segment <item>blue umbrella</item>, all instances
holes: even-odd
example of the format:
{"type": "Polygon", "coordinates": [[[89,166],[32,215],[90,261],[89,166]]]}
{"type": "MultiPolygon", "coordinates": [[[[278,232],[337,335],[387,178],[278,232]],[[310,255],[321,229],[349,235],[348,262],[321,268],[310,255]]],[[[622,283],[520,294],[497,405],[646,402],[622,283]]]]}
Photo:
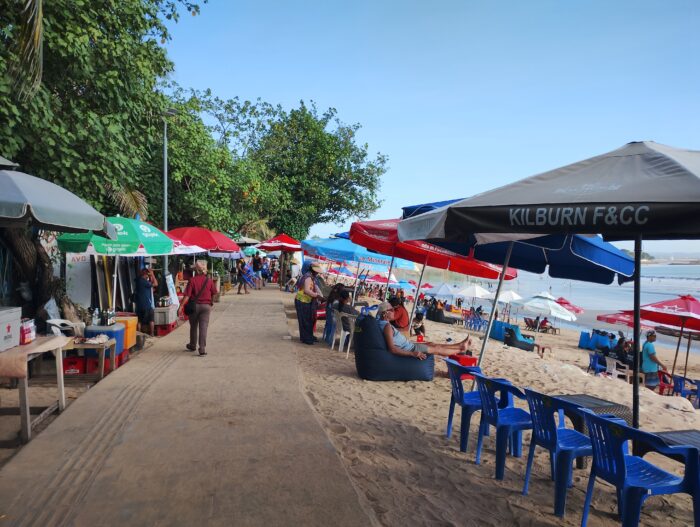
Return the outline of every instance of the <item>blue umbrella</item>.
{"type": "MultiPolygon", "coordinates": [[[[619,283],[632,281],[634,273],[634,260],[618,248],[606,242],[599,236],[588,236],[576,234],[542,236],[514,242],[508,265],[514,268],[540,274],[546,271],[554,278],[570,279],[605,284],[610,284],[617,278],[619,283]]],[[[511,242],[507,241],[479,245],[473,234],[464,242],[447,242],[443,240],[427,240],[459,254],[470,255],[479,260],[502,265],[511,242]]],[[[409,218],[461,200],[451,200],[404,207],[403,218],[409,218]]],[[[400,237],[402,233],[400,222],[399,227],[400,237]]]]}
{"type": "MultiPolygon", "coordinates": [[[[328,239],[313,239],[303,240],[301,243],[302,250],[313,256],[321,256],[333,260],[339,261],[356,262],[365,266],[378,267],[385,268],[391,266],[392,258],[378,253],[372,252],[365,248],[352,242],[348,239],[340,238],[330,238],[328,239]]],[[[393,265],[394,268],[414,270],[415,265],[411,262],[396,258],[393,265]]]]}

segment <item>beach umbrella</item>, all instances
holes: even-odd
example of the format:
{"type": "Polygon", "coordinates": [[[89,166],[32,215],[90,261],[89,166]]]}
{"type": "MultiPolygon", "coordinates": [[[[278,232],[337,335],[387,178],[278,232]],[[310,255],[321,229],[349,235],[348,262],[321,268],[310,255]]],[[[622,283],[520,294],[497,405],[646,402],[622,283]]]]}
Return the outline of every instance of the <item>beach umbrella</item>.
{"type": "Polygon", "coordinates": [[[247,247],[246,247],[242,250],[242,254],[249,257],[253,256],[257,253],[259,253],[261,257],[263,257],[267,256],[267,253],[258,248],[249,246],[247,247]]]}
{"type": "MultiPolygon", "coordinates": [[[[422,282],[423,277],[426,266],[449,270],[458,273],[488,279],[497,279],[500,275],[502,270],[500,266],[479,261],[469,256],[463,256],[438,246],[420,240],[403,242],[399,240],[397,231],[399,219],[356,222],[351,225],[350,234],[350,240],[372,250],[394,257],[403,258],[421,264],[422,268],[418,284],[422,282]]],[[[505,278],[509,280],[518,276],[516,271],[508,269],[505,278]]],[[[413,317],[416,305],[414,302],[409,318],[409,324],[413,317]]]]}
{"type": "Polygon", "coordinates": [[[185,255],[198,254],[207,252],[205,249],[196,245],[190,245],[183,242],[175,237],[171,233],[167,232],[165,233],[173,242],[173,249],[170,255],[185,255]]]}
{"type": "Polygon", "coordinates": [[[560,297],[556,299],[557,303],[566,309],[576,314],[580,314],[584,312],[584,309],[573,304],[564,297],[560,297]]]}
{"type": "Polygon", "coordinates": [[[567,321],[576,321],[576,315],[569,311],[555,301],[545,296],[535,295],[535,296],[519,300],[511,301],[512,304],[522,308],[526,311],[538,315],[556,318],[567,321]]]}
{"type": "Polygon", "coordinates": [[[276,236],[257,245],[256,247],[265,251],[271,251],[294,252],[301,250],[301,246],[299,241],[283,233],[281,233],[276,236]]]}
{"type": "Polygon", "coordinates": [[[301,241],[301,246],[305,254],[316,256],[321,256],[335,261],[350,262],[354,262],[374,268],[384,268],[391,267],[401,269],[414,270],[415,266],[412,262],[397,258],[391,266],[392,257],[374,252],[370,251],[366,248],[348,239],[340,238],[328,238],[326,239],[309,239],[301,241]]]}
{"type": "MultiPolygon", "coordinates": [[[[649,321],[666,325],[679,327],[680,331],[671,374],[675,373],[676,364],[680,346],[683,336],[684,331],[700,331],[700,303],[697,299],[690,295],[684,295],[676,298],[646,305],[640,307],[640,316],[649,321]]],[[[683,376],[687,376],[687,367],[688,357],[686,357],[686,368],[683,376]]]]}
{"type": "Polygon", "coordinates": [[[700,202],[700,152],[675,148],[651,142],[633,142],[613,151],[518,181],[401,222],[399,228],[400,238],[468,242],[509,242],[511,252],[515,240],[529,239],[535,236],[560,235],[602,234],[606,239],[634,239],[634,319],[633,427],[639,425],[639,400],[640,272],[642,239],[696,239],[700,237],[700,217],[697,213],[700,202]]]}
{"type": "Polygon", "coordinates": [[[8,169],[13,170],[20,166],[19,165],[1,156],[0,157],[0,169],[8,169]]]}
{"type": "Polygon", "coordinates": [[[208,251],[225,252],[239,252],[241,249],[234,241],[222,233],[201,227],[179,227],[168,232],[186,244],[200,246],[208,251]]]}
{"type": "MultiPolygon", "coordinates": [[[[498,301],[504,303],[510,303],[515,300],[519,300],[523,298],[516,292],[511,290],[509,290],[501,293],[498,298],[498,301]]],[[[495,299],[495,292],[489,292],[489,296],[484,298],[492,299],[491,300],[495,299]]]]}
{"type": "MultiPolygon", "coordinates": [[[[117,237],[113,227],[102,214],[76,195],[53,183],[18,171],[0,169],[0,227],[16,227],[28,225],[47,230],[62,232],[92,232],[113,239],[117,237]]],[[[2,164],[11,168],[14,164],[3,158],[2,164]]]]}
{"type": "Polygon", "coordinates": [[[253,245],[260,244],[260,240],[244,236],[234,236],[234,239],[239,246],[244,247],[249,245],[253,245]]]}
{"type": "MultiPolygon", "coordinates": [[[[634,312],[630,310],[628,311],[624,311],[608,314],[600,314],[596,316],[596,320],[609,324],[616,325],[624,325],[631,328],[634,328],[634,312]]],[[[642,329],[653,329],[653,323],[649,323],[642,319],[640,322],[642,329]]]]}
{"type": "Polygon", "coordinates": [[[477,284],[471,284],[459,290],[455,293],[455,297],[487,299],[491,297],[491,292],[482,287],[477,284]]]}
{"type": "Polygon", "coordinates": [[[117,234],[116,240],[109,239],[93,233],[69,233],[63,234],[57,238],[59,249],[65,252],[78,253],[86,253],[92,255],[123,256],[158,256],[171,254],[173,249],[173,240],[153,225],[135,219],[116,216],[107,219],[113,226],[117,234]]]}
{"type": "Polygon", "coordinates": [[[118,274],[118,264],[120,256],[158,256],[172,254],[174,243],[166,234],[150,224],[135,219],[116,216],[107,218],[117,234],[116,239],[109,239],[90,232],[86,233],[65,233],[57,238],[58,248],[64,252],[83,253],[90,255],[97,255],[114,256],[115,260],[112,291],[112,306],[116,308],[116,301],[118,274]]]}
{"type": "Polygon", "coordinates": [[[421,287],[420,285],[420,289],[429,289],[433,288],[433,285],[427,282],[424,285],[423,283],[421,287]]]}

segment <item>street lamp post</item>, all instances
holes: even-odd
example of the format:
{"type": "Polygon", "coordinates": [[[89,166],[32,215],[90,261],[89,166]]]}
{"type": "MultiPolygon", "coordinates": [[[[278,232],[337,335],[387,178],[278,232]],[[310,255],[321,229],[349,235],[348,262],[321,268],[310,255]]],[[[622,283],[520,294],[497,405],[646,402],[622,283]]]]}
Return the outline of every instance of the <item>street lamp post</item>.
{"type": "MultiPolygon", "coordinates": [[[[168,135],[167,137],[168,124],[167,117],[177,115],[178,111],[174,108],[170,108],[163,113],[164,132],[163,151],[163,227],[164,231],[168,231],[168,135]]],[[[168,257],[167,255],[163,257],[163,276],[164,280],[168,270],[168,257]]]]}

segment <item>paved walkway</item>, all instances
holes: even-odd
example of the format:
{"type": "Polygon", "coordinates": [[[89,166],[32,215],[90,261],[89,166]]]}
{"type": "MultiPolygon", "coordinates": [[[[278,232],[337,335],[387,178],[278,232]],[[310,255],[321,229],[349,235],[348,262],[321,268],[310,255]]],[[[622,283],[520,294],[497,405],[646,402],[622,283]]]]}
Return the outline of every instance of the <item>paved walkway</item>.
{"type": "Polygon", "coordinates": [[[77,400],[0,471],[0,525],[43,526],[63,525],[226,526],[288,525],[363,526],[371,524],[336,453],[301,393],[298,369],[288,333],[280,293],[271,288],[246,296],[226,295],[215,309],[209,329],[208,355],[202,358],[183,351],[189,326],[183,326],[109,376],[77,400]]]}

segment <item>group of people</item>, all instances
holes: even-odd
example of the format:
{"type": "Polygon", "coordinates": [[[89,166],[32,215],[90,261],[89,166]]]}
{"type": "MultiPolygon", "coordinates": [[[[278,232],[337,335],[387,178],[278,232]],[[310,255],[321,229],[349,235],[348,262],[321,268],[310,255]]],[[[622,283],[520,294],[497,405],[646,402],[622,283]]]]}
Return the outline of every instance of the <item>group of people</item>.
{"type": "Polygon", "coordinates": [[[236,279],[238,283],[238,294],[249,294],[249,287],[255,290],[259,290],[270,282],[276,282],[279,275],[279,264],[277,260],[264,257],[257,251],[248,262],[243,258],[236,261],[236,279]]]}

